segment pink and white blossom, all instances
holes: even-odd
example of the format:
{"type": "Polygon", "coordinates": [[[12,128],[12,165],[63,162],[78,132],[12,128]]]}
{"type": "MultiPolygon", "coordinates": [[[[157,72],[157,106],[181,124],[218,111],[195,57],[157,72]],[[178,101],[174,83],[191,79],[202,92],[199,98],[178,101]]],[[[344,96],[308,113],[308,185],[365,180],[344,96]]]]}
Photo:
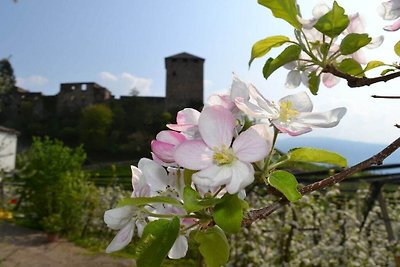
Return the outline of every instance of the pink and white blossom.
{"type": "Polygon", "coordinates": [[[185,108],[177,113],[177,115],[176,119],[177,123],[175,124],[167,124],[167,127],[172,130],[180,132],[188,139],[195,139],[199,138],[198,124],[198,120],[200,115],[200,112],[192,108],[185,108]]]}
{"type": "Polygon", "coordinates": [[[225,185],[227,192],[231,194],[237,193],[253,182],[254,178],[254,169],[251,163],[264,159],[270,150],[272,141],[272,134],[268,141],[260,135],[256,128],[252,127],[242,133],[232,142],[234,135],[235,123],[235,119],[231,112],[223,106],[216,105],[205,107],[199,118],[199,131],[203,140],[190,140],[183,143],[178,146],[175,151],[175,159],[179,165],[192,170],[200,170],[192,175],[192,181],[198,186],[216,187],[225,185]]]}
{"type": "Polygon", "coordinates": [[[379,15],[385,20],[392,20],[399,19],[394,22],[394,23],[390,25],[385,26],[383,30],[390,31],[397,31],[400,27],[400,18],[399,20],[400,14],[400,0],[391,0],[389,1],[384,2],[379,6],[378,11],[379,15]]]}
{"type": "Polygon", "coordinates": [[[309,132],[314,128],[329,128],[337,125],[346,112],[346,108],[343,107],[334,109],[326,112],[312,112],[313,106],[311,101],[307,94],[303,92],[293,95],[289,95],[279,100],[278,105],[265,99],[254,87],[250,92],[251,97],[256,101],[257,105],[243,99],[237,98],[236,101],[238,108],[248,115],[265,122],[270,122],[283,133],[287,133],[292,136],[295,136],[309,132]]]}
{"type": "Polygon", "coordinates": [[[175,163],[173,155],[176,146],[185,141],[186,137],[182,134],[174,131],[169,130],[165,130],[158,133],[155,140],[151,141],[151,147],[152,151],[156,157],[154,158],[157,160],[159,159],[161,162],[166,164],[166,165],[175,163]]]}

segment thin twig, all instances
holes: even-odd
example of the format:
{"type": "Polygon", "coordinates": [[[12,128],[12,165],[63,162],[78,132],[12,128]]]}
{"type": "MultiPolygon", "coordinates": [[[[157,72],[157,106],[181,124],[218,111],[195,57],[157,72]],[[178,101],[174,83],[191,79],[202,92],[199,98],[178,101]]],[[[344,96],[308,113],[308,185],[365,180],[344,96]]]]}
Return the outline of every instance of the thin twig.
{"type": "MultiPolygon", "coordinates": [[[[322,180],[311,184],[304,187],[299,191],[303,195],[331,186],[340,182],[346,178],[358,172],[363,170],[368,167],[375,165],[381,165],[384,159],[385,159],[400,147],[400,138],[398,138],[379,153],[360,163],[322,180]]],[[[280,208],[284,205],[291,203],[285,198],[280,198],[279,200],[266,207],[260,209],[254,210],[248,212],[246,218],[242,221],[242,225],[246,227],[250,226],[254,222],[258,220],[263,219],[267,217],[272,213],[280,208]]]]}
{"type": "Polygon", "coordinates": [[[336,76],[344,79],[347,80],[348,86],[353,88],[356,87],[369,86],[372,84],[380,82],[386,82],[395,78],[400,77],[400,71],[396,72],[386,75],[372,78],[362,77],[358,77],[342,72],[337,69],[332,65],[328,65],[321,71],[328,73],[330,73],[336,76]]]}
{"type": "Polygon", "coordinates": [[[392,99],[400,99],[400,96],[385,96],[375,95],[370,96],[373,98],[377,98],[392,99]]]}

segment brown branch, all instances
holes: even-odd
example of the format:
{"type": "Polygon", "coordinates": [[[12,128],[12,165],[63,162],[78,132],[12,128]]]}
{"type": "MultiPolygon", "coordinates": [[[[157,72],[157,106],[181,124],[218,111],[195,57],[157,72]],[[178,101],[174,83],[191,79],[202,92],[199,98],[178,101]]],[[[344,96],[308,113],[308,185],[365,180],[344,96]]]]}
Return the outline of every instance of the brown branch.
{"type": "Polygon", "coordinates": [[[400,71],[396,72],[386,75],[372,78],[362,77],[358,77],[342,72],[337,69],[332,65],[328,65],[321,71],[326,73],[330,73],[336,76],[344,79],[347,80],[348,86],[354,88],[356,87],[369,86],[372,84],[380,82],[386,82],[395,78],[400,77],[400,71]]]}
{"type": "Polygon", "coordinates": [[[370,96],[373,98],[377,98],[392,99],[400,99],[400,96],[385,96],[375,95],[370,96]]]}
{"type": "Polygon", "coordinates": [[[398,128],[400,128],[400,124],[395,124],[394,126],[398,128]]]}
{"type": "MultiPolygon", "coordinates": [[[[368,167],[375,165],[381,165],[384,159],[385,159],[400,147],[400,138],[398,138],[379,153],[360,163],[322,180],[311,184],[304,187],[299,190],[302,195],[308,194],[315,191],[331,186],[340,182],[346,178],[368,167]]],[[[280,208],[284,205],[291,203],[285,198],[280,198],[279,200],[266,207],[260,209],[254,210],[248,212],[246,218],[243,218],[242,225],[246,227],[250,226],[255,221],[266,218],[272,213],[280,208]]]]}

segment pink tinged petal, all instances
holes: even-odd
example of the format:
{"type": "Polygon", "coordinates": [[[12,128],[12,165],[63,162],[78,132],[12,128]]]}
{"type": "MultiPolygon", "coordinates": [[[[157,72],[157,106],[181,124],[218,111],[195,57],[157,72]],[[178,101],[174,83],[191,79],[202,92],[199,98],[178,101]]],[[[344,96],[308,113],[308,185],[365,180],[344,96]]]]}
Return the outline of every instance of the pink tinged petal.
{"type": "Polygon", "coordinates": [[[214,94],[209,97],[207,101],[207,104],[211,106],[218,105],[222,106],[227,109],[232,109],[234,106],[234,104],[229,95],[220,95],[214,94]]]}
{"type": "Polygon", "coordinates": [[[291,136],[296,136],[312,131],[312,128],[308,126],[299,123],[291,122],[290,124],[278,121],[272,121],[272,122],[274,125],[280,132],[289,134],[291,136]]]}
{"type": "Polygon", "coordinates": [[[254,170],[253,166],[249,163],[245,163],[240,161],[237,161],[233,163],[231,167],[232,175],[229,183],[226,184],[226,189],[228,193],[233,194],[237,193],[242,190],[247,186],[251,184],[254,180],[254,170]]]}
{"type": "Polygon", "coordinates": [[[329,73],[323,73],[322,76],[322,81],[324,85],[328,88],[331,88],[337,85],[340,81],[341,80],[337,77],[329,73]]]}
{"type": "Polygon", "coordinates": [[[367,64],[367,60],[363,51],[361,50],[360,50],[356,51],[356,52],[352,54],[352,58],[356,61],[361,64],[367,64]]]}
{"type": "Polygon", "coordinates": [[[388,1],[383,3],[382,3],[378,10],[379,15],[385,20],[393,20],[398,18],[399,16],[400,18],[400,2],[398,1],[388,1]]]}
{"type": "Polygon", "coordinates": [[[177,259],[185,257],[186,254],[188,249],[188,241],[186,237],[182,235],[179,235],[169,252],[167,256],[171,259],[177,259]]]}
{"type": "Polygon", "coordinates": [[[249,88],[249,92],[251,97],[257,102],[258,106],[262,109],[268,114],[270,114],[270,117],[274,117],[278,115],[279,113],[277,109],[271,102],[264,98],[260,92],[253,86],[250,85],[249,88]]]}
{"type": "Polygon", "coordinates": [[[370,43],[368,45],[364,46],[369,49],[373,49],[378,48],[382,44],[384,40],[384,36],[382,35],[381,35],[377,37],[373,37],[370,43]]]}
{"type": "Polygon", "coordinates": [[[215,106],[209,106],[203,109],[199,119],[199,129],[201,136],[206,144],[211,148],[226,146],[226,147],[230,147],[234,133],[235,123],[236,122],[234,117],[230,111],[222,106],[217,105],[215,106]]]}
{"type": "Polygon", "coordinates": [[[151,196],[155,195],[157,191],[164,190],[165,190],[166,186],[174,183],[174,180],[169,177],[168,176],[166,171],[163,167],[152,160],[144,158],[141,158],[138,164],[139,169],[141,170],[143,174],[147,184],[150,186],[151,190],[152,191],[151,196]]]}
{"type": "Polygon", "coordinates": [[[292,89],[296,88],[300,85],[301,81],[301,76],[300,71],[296,70],[291,70],[287,75],[286,81],[285,83],[285,87],[292,89]]]}
{"type": "Polygon", "coordinates": [[[168,130],[164,130],[164,131],[159,132],[156,137],[156,140],[171,144],[176,145],[177,145],[185,141],[186,140],[185,136],[177,132],[168,130]]]}
{"type": "Polygon", "coordinates": [[[171,163],[167,163],[162,160],[158,157],[157,156],[157,155],[152,152],[151,151],[152,158],[154,162],[162,166],[167,167],[172,166],[176,166],[176,163],[175,162],[171,163]]]}
{"type": "Polygon", "coordinates": [[[109,253],[114,252],[120,250],[126,246],[131,242],[134,232],[134,223],[130,221],[125,227],[120,230],[111,242],[106,249],[106,253],[109,253]]]}
{"type": "Polygon", "coordinates": [[[279,103],[288,102],[292,103],[291,104],[291,109],[293,109],[300,112],[308,112],[312,111],[313,107],[313,105],[310,98],[309,97],[306,92],[301,92],[293,95],[289,95],[279,100],[279,103]]]}
{"type": "Polygon", "coordinates": [[[398,31],[396,30],[400,29],[400,20],[397,20],[396,22],[391,25],[386,26],[385,25],[384,30],[389,31],[398,31]]]}
{"type": "Polygon", "coordinates": [[[242,98],[238,97],[235,101],[236,105],[238,108],[239,109],[247,115],[252,117],[255,118],[263,119],[268,118],[273,118],[277,116],[272,114],[271,114],[267,112],[267,111],[252,103],[242,98]]]}
{"type": "Polygon", "coordinates": [[[365,27],[363,18],[358,14],[360,13],[356,13],[354,14],[349,16],[350,22],[348,28],[347,26],[347,30],[350,32],[348,33],[364,33],[365,31],[365,27]]]}
{"type": "Polygon", "coordinates": [[[326,128],[330,128],[336,126],[340,121],[347,111],[346,108],[341,107],[343,108],[337,108],[326,112],[314,113],[303,113],[296,117],[296,122],[313,127],[326,128]]]}
{"type": "Polygon", "coordinates": [[[213,159],[213,152],[203,141],[199,140],[191,140],[185,142],[181,144],[176,148],[174,153],[174,157],[176,161],[180,166],[193,170],[199,170],[207,168],[212,165],[213,159]]]}
{"type": "Polygon", "coordinates": [[[314,18],[310,19],[306,19],[301,17],[297,15],[297,20],[301,23],[303,28],[305,29],[309,29],[313,28],[314,24],[315,25],[317,21],[318,20],[314,18]]]}
{"type": "Polygon", "coordinates": [[[239,79],[239,78],[234,72],[233,77],[233,79],[230,92],[230,96],[231,100],[235,100],[236,97],[241,97],[245,99],[249,99],[249,93],[248,86],[246,83],[239,79]]]}
{"type": "Polygon", "coordinates": [[[312,11],[313,16],[318,19],[320,18],[330,11],[330,7],[328,5],[321,3],[315,6],[312,11]]]}
{"type": "Polygon", "coordinates": [[[180,124],[197,124],[200,114],[200,112],[192,108],[185,108],[177,113],[177,123],[180,124]]]}
{"type": "Polygon", "coordinates": [[[193,174],[192,179],[193,183],[200,186],[215,187],[221,186],[227,184],[230,180],[232,176],[232,172],[230,166],[231,165],[223,165],[221,166],[213,165],[208,168],[193,174]]]}
{"type": "Polygon", "coordinates": [[[234,142],[232,146],[234,152],[237,157],[240,161],[249,162],[255,162],[264,159],[270,151],[272,142],[272,135],[268,143],[261,134],[257,130],[254,126],[248,129],[240,134],[234,142]]]}
{"type": "Polygon", "coordinates": [[[175,149],[175,145],[167,143],[161,141],[153,140],[151,143],[151,149],[154,154],[160,159],[164,162],[169,163],[171,163],[175,162],[174,158],[173,153],[175,149]]]}
{"type": "Polygon", "coordinates": [[[110,228],[114,230],[118,230],[124,227],[132,218],[134,214],[135,210],[135,208],[131,206],[124,206],[122,207],[116,208],[105,211],[104,216],[104,221],[107,225],[110,228]]]}

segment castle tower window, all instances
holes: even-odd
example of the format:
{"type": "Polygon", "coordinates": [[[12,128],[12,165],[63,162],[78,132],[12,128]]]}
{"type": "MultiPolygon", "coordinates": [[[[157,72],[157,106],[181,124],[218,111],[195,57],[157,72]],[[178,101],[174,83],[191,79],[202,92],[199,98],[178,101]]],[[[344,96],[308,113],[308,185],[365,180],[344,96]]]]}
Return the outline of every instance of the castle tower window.
{"type": "Polygon", "coordinates": [[[87,90],[87,84],[82,84],[81,87],[82,92],[83,91],[87,90]]]}

